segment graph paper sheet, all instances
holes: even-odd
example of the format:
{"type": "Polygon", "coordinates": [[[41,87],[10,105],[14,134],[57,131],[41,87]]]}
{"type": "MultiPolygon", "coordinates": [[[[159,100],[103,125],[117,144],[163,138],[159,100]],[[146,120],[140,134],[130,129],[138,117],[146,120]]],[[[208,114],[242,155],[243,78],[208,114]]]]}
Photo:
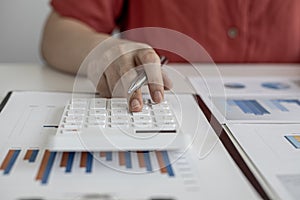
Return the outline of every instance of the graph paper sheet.
{"type": "Polygon", "coordinates": [[[199,78],[191,78],[190,80],[193,86],[213,112],[220,122],[224,123],[228,122],[233,123],[300,123],[300,84],[298,79],[278,78],[263,77],[259,78],[244,78],[246,79],[237,78],[215,79],[215,78],[204,80],[198,77],[199,78]]]}
{"type": "Polygon", "coordinates": [[[293,78],[270,77],[248,78],[229,78],[221,79],[209,78],[205,80],[198,77],[190,78],[190,81],[215,116],[223,125],[233,137],[237,147],[243,151],[244,158],[255,173],[262,177],[261,182],[268,191],[269,194],[274,194],[271,199],[300,199],[300,132],[300,88],[299,79],[293,78]]]}
{"type": "Polygon", "coordinates": [[[275,199],[294,199],[292,200],[300,199],[300,145],[300,124],[291,124],[287,125],[283,124],[274,124],[270,125],[266,124],[227,124],[227,126],[251,161],[261,173],[264,179],[278,195],[275,199]]]}
{"type": "MultiPolygon", "coordinates": [[[[1,198],[6,200],[19,199],[53,199],[57,200],[64,199],[120,199],[141,200],[162,199],[171,200],[188,199],[192,200],[204,196],[210,199],[216,199],[223,195],[230,199],[241,199],[245,194],[255,200],[256,195],[232,162],[222,146],[217,145],[215,149],[211,149],[217,140],[211,142],[209,149],[219,152],[216,156],[212,153],[200,159],[197,151],[193,147],[183,152],[179,151],[107,152],[60,152],[50,151],[46,148],[48,139],[55,134],[64,107],[72,95],[63,93],[31,92],[13,92],[0,115],[1,136],[0,145],[0,190],[1,198]],[[237,193],[233,187],[231,192],[222,185],[233,177],[238,181],[237,185],[242,186],[237,193]],[[225,175],[222,170],[211,170],[218,169],[222,162],[222,169],[230,169],[225,175]],[[218,193],[213,192],[217,187],[218,193]],[[224,155],[220,158],[219,154],[224,155]]],[[[198,132],[205,134],[213,134],[203,118],[200,123],[198,132]]],[[[202,140],[199,134],[200,139],[194,138],[195,145],[199,147],[202,140]]],[[[193,116],[194,121],[196,116],[193,116]]]]}

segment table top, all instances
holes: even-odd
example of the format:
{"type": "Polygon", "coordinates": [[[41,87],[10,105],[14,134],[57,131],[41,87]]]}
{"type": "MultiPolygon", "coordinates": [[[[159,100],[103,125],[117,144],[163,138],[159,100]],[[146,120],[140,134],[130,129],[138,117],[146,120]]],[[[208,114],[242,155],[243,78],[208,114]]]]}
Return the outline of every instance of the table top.
{"type": "MultiPolygon", "coordinates": [[[[206,185],[203,191],[203,195],[215,199],[259,199],[258,195],[239,169],[226,151],[221,142],[218,142],[216,146],[208,157],[203,160],[201,166],[200,173],[205,181],[206,185]]],[[[72,92],[75,79],[73,75],[63,73],[48,67],[40,64],[8,63],[0,63],[0,98],[4,97],[8,91],[15,90],[60,91],[72,92]]],[[[268,75],[269,76],[300,76],[300,67],[294,64],[282,65],[262,64],[258,65],[248,64],[244,65],[240,64],[228,64],[213,66],[206,64],[195,64],[194,66],[182,64],[173,64],[172,69],[176,76],[170,76],[174,84],[173,91],[183,93],[194,93],[194,91],[186,79],[187,77],[196,75],[207,76],[214,76],[227,77],[231,76],[242,77],[256,77],[268,75]]],[[[91,86],[91,83],[82,76],[75,80],[80,82],[82,91],[91,86]]],[[[210,135],[213,138],[218,136],[210,135]]]]}
{"type": "MultiPolygon", "coordinates": [[[[4,96],[9,90],[40,90],[63,91],[73,91],[75,76],[70,74],[63,73],[59,71],[40,64],[20,63],[0,63],[0,98],[4,96]]],[[[300,76],[300,67],[295,64],[280,65],[264,64],[258,65],[260,64],[221,64],[217,66],[212,66],[208,64],[198,64],[194,67],[190,65],[180,64],[171,64],[172,68],[175,69],[176,79],[180,78],[181,80],[173,80],[174,88],[173,88],[175,92],[193,93],[194,91],[187,81],[181,81],[189,76],[201,75],[202,76],[218,76],[222,77],[235,76],[257,77],[266,75],[271,76],[300,76]]],[[[82,90],[92,85],[89,81],[82,77],[76,79],[82,84],[82,90]]],[[[170,76],[171,79],[174,78],[174,76],[170,76]]]]}

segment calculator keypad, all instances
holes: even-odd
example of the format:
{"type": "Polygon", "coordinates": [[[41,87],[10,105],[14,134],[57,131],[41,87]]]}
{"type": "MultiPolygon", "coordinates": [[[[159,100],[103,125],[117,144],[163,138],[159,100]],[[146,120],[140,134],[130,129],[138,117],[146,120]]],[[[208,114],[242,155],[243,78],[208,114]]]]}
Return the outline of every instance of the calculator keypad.
{"type": "Polygon", "coordinates": [[[127,128],[131,127],[137,129],[176,130],[177,126],[177,121],[167,101],[165,101],[159,104],[155,104],[148,99],[144,100],[144,106],[141,112],[135,112],[133,113],[129,112],[127,100],[123,98],[115,98],[111,99],[99,98],[94,98],[92,99],[72,99],[65,109],[64,115],[60,127],[63,133],[73,133],[77,132],[82,128],[98,127],[105,128],[127,128]]]}

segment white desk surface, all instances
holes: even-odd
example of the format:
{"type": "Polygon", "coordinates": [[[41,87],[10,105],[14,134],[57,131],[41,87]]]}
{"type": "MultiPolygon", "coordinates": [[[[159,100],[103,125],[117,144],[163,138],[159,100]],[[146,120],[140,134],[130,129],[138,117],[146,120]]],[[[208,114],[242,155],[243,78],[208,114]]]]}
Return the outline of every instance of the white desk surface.
{"type": "MultiPolygon", "coordinates": [[[[207,182],[207,186],[205,189],[216,194],[212,195],[217,199],[259,199],[259,197],[227,153],[220,141],[209,156],[203,160],[203,166],[199,169],[204,178],[207,182]]],[[[37,90],[60,91],[73,91],[74,76],[57,71],[39,64],[5,63],[0,63],[0,99],[4,97],[8,91],[15,90],[37,90]]],[[[287,75],[291,76],[300,76],[300,68],[296,65],[230,65],[219,65],[218,68],[222,76],[262,76],[266,75],[283,76],[287,75]]],[[[179,81],[173,80],[174,84],[174,90],[177,92],[192,93],[193,91],[188,83],[181,80],[179,81]]],[[[192,67],[188,67],[183,65],[174,65],[174,68],[180,72],[185,76],[191,76],[195,75],[195,71],[192,67]]],[[[215,71],[209,66],[204,64],[199,69],[202,75],[207,76],[214,76],[216,75],[215,71]]],[[[88,86],[90,82],[81,77],[82,84],[88,86]]],[[[204,196],[209,191],[204,191],[204,195],[203,199],[208,199],[204,196]]]]}

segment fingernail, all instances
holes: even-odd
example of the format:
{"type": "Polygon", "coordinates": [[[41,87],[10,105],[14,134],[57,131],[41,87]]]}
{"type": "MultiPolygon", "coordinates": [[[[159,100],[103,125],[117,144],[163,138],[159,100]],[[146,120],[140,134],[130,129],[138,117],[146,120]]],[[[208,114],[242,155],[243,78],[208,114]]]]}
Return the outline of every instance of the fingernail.
{"type": "Polygon", "coordinates": [[[131,109],[135,110],[140,108],[140,106],[141,106],[139,101],[137,99],[133,99],[131,102],[131,109]]]}
{"type": "Polygon", "coordinates": [[[155,91],[154,96],[154,100],[156,103],[160,103],[162,100],[162,95],[160,91],[155,91]]]}

